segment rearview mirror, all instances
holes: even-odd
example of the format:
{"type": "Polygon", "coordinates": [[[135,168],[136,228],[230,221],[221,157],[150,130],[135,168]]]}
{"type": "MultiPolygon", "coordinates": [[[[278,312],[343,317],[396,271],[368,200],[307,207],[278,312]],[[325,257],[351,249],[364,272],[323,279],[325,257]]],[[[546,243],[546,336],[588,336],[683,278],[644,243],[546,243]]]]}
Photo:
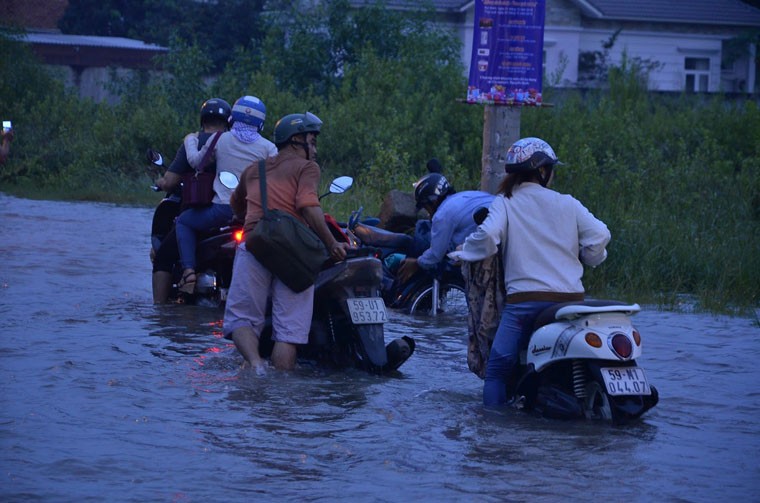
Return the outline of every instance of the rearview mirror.
{"type": "Polygon", "coordinates": [[[335,194],[339,194],[345,192],[351,188],[353,183],[353,178],[349,176],[340,176],[332,181],[329,187],[329,192],[335,194]]]}
{"type": "Polygon", "coordinates": [[[219,179],[222,184],[226,187],[230,189],[235,189],[239,183],[238,177],[234,173],[224,171],[219,173],[219,179]]]}
{"type": "Polygon", "coordinates": [[[164,164],[163,158],[160,152],[156,151],[152,149],[148,149],[146,155],[148,162],[157,166],[163,166],[164,164]]]}

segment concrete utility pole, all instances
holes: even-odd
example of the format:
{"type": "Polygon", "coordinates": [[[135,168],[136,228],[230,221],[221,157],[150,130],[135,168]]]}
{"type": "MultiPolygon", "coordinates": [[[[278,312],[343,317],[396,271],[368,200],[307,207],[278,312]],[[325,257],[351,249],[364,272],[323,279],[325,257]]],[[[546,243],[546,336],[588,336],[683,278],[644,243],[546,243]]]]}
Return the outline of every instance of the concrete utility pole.
{"type": "Polygon", "coordinates": [[[495,195],[502,180],[506,175],[504,168],[506,152],[511,145],[520,138],[520,132],[521,106],[507,106],[485,105],[484,112],[483,140],[481,186],[481,190],[495,195]]]}

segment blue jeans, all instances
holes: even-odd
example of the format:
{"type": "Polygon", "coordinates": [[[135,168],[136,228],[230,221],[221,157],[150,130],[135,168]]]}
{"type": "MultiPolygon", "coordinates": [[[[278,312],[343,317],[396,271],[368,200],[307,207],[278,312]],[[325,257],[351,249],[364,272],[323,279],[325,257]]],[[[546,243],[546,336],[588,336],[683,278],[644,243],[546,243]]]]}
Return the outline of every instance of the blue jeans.
{"type": "Polygon", "coordinates": [[[486,368],[483,392],[483,402],[486,407],[496,407],[506,405],[514,393],[513,374],[518,363],[520,352],[526,345],[529,339],[533,323],[539,313],[544,309],[556,303],[553,302],[537,302],[533,301],[505,305],[491,348],[486,368]]]}
{"type": "Polygon", "coordinates": [[[234,216],[230,204],[212,204],[211,206],[202,208],[190,208],[182,212],[176,222],[176,232],[181,266],[185,269],[195,269],[196,263],[196,245],[197,233],[228,225],[234,216]]]}

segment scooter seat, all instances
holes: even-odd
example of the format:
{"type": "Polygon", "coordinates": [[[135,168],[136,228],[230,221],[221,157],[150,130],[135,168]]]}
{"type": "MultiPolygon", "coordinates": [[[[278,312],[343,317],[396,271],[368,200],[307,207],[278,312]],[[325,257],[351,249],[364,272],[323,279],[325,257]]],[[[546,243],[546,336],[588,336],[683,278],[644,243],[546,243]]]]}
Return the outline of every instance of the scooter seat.
{"type": "Polygon", "coordinates": [[[366,246],[373,246],[381,248],[391,248],[402,253],[408,253],[414,242],[413,237],[406,234],[393,232],[383,229],[359,223],[354,227],[353,232],[361,241],[366,246]]]}
{"type": "Polygon", "coordinates": [[[536,318],[533,325],[532,332],[542,327],[561,319],[572,319],[589,314],[605,312],[620,312],[631,314],[639,311],[640,307],[636,304],[630,304],[613,300],[587,300],[555,304],[543,310],[536,318]]]}

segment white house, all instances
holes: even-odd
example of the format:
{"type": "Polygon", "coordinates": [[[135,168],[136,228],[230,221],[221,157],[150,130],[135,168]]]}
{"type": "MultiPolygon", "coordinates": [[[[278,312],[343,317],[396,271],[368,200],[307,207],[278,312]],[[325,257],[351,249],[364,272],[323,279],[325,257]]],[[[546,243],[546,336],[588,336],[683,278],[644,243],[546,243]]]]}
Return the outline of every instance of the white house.
{"type": "MultiPolygon", "coordinates": [[[[748,37],[760,33],[760,11],[738,0],[546,0],[546,14],[544,37],[544,65],[548,83],[563,87],[585,86],[583,57],[602,50],[602,45],[616,35],[615,42],[606,55],[613,66],[621,63],[623,52],[630,59],[653,63],[656,68],[649,73],[649,89],[665,91],[724,92],[757,92],[760,87],[757,77],[756,46],[748,37]]],[[[462,41],[462,60],[468,69],[471,55],[474,9],[474,1],[454,0],[386,0],[387,7],[401,10],[417,9],[426,4],[433,6],[441,23],[456,32],[462,41]]],[[[375,3],[370,0],[353,0],[354,7],[375,3]]],[[[519,4],[526,0],[512,0],[519,4]]]]}

